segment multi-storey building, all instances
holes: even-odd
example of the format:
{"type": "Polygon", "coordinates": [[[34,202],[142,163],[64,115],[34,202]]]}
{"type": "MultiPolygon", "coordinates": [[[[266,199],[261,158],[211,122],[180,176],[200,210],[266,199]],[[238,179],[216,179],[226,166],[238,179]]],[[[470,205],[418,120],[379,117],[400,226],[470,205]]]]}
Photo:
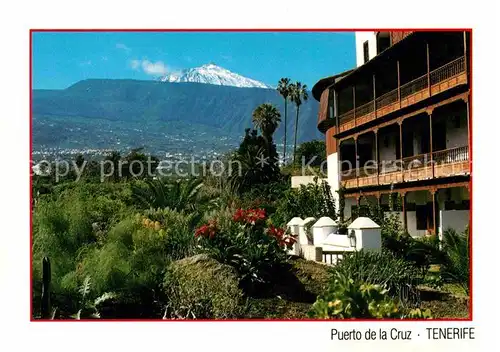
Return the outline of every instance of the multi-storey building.
{"type": "Polygon", "coordinates": [[[357,215],[367,202],[376,202],[388,212],[391,197],[400,194],[400,216],[405,227],[413,237],[436,233],[441,234],[448,226],[462,231],[469,222],[470,197],[469,190],[471,163],[470,142],[471,120],[470,97],[471,92],[470,57],[470,33],[461,31],[441,32],[419,31],[401,32],[356,32],[356,49],[357,67],[352,70],[322,79],[312,89],[313,97],[320,102],[318,128],[326,135],[328,182],[334,191],[342,188],[346,197],[344,217],[348,218],[357,215]]]}

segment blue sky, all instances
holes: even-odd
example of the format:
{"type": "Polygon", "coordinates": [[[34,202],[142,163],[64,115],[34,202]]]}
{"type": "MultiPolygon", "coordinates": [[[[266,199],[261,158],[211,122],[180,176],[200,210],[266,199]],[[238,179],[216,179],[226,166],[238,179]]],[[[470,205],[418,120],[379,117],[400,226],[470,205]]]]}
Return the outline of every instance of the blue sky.
{"type": "Polygon", "coordinates": [[[306,84],[311,88],[318,79],[355,67],[354,33],[303,32],[126,32],[34,32],[33,37],[33,89],[60,89],[65,88],[83,79],[94,78],[126,78],[148,80],[167,72],[200,66],[211,62],[242,75],[274,86],[281,77],[288,77],[306,84]]]}

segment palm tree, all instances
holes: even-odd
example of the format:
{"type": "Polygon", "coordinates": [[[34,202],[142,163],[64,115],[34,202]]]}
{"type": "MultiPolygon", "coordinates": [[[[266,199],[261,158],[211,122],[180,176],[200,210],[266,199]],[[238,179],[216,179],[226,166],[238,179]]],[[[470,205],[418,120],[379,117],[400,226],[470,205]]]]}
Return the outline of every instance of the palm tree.
{"type": "Polygon", "coordinates": [[[285,162],[286,158],[287,135],[287,104],[288,98],[290,94],[290,81],[292,81],[288,78],[281,78],[277,86],[277,90],[282,97],[283,97],[285,102],[284,117],[284,141],[283,158],[283,162],[285,162]]]}
{"type": "Polygon", "coordinates": [[[303,86],[301,82],[296,82],[290,85],[290,99],[295,103],[296,107],[296,115],[295,124],[294,139],[293,162],[295,162],[297,138],[298,126],[298,122],[300,106],[303,101],[307,101],[308,98],[307,87],[305,84],[303,86]]]}
{"type": "Polygon", "coordinates": [[[274,133],[277,128],[280,121],[280,114],[277,108],[273,104],[265,103],[258,106],[253,112],[252,116],[252,120],[256,127],[261,130],[262,135],[266,143],[267,148],[269,152],[272,142],[272,137],[274,133]]]}
{"type": "Polygon", "coordinates": [[[185,211],[192,212],[198,209],[210,205],[211,198],[202,194],[201,189],[203,186],[203,181],[200,179],[193,178],[191,179],[180,179],[176,180],[166,179],[145,180],[145,187],[139,184],[132,185],[132,195],[137,204],[145,208],[169,208],[178,211],[185,211]]]}

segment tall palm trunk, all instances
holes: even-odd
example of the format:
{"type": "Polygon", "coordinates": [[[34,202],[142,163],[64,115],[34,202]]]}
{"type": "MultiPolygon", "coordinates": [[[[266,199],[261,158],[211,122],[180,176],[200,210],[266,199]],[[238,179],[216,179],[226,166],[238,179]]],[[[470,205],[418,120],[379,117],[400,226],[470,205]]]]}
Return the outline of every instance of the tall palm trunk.
{"type": "Polygon", "coordinates": [[[284,127],[285,125],[284,132],[284,141],[283,158],[283,163],[285,163],[286,159],[286,155],[287,137],[287,98],[285,98],[285,106],[284,123],[284,127]]]}
{"type": "Polygon", "coordinates": [[[295,128],[294,135],[294,140],[293,157],[293,163],[295,163],[296,152],[297,138],[298,125],[299,111],[300,107],[301,106],[297,105],[296,110],[295,128]]]}

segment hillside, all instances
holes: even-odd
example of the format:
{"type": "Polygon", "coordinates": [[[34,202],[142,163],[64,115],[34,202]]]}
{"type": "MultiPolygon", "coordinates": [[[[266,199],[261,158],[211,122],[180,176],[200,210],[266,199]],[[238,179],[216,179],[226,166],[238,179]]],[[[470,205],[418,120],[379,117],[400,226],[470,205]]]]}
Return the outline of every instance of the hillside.
{"type": "MultiPolygon", "coordinates": [[[[197,144],[210,147],[217,151],[227,145],[227,149],[241,139],[244,129],[251,126],[251,116],[253,109],[261,103],[268,102],[276,104],[283,113],[283,100],[274,89],[254,88],[246,88],[196,83],[174,83],[154,81],[94,79],[81,81],[63,90],[33,90],[33,148],[118,148],[145,146],[155,152],[171,149],[168,145],[174,140],[177,149],[196,147],[197,144]]],[[[322,137],[316,128],[318,103],[311,98],[301,106],[298,140],[305,141],[322,137]]],[[[289,119],[287,129],[290,143],[293,136],[293,124],[295,116],[295,108],[289,103],[289,119]]],[[[284,130],[283,122],[276,133],[276,140],[280,143],[284,130]]]]}

